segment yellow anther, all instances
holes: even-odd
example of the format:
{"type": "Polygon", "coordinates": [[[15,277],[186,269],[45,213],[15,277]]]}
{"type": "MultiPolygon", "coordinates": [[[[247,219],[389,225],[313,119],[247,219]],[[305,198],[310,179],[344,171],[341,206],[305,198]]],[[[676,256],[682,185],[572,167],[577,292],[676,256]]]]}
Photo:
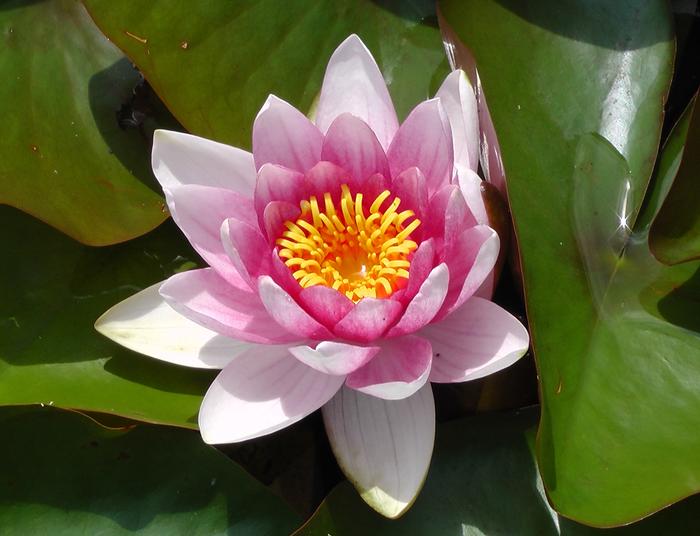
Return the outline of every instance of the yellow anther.
{"type": "Polygon", "coordinates": [[[324,285],[339,291],[355,302],[365,297],[387,297],[405,285],[409,272],[411,255],[417,247],[416,242],[408,239],[420,224],[412,210],[397,211],[401,200],[393,197],[385,211],[380,209],[391,196],[389,189],[381,192],[370,205],[369,216],[365,216],[362,193],[352,194],[347,185],[342,185],[339,203],[335,204],[329,192],[323,194],[323,210],[319,205],[318,198],[314,196],[300,202],[301,215],[295,222],[289,221],[284,222],[284,230],[276,242],[280,246],[279,255],[302,287],[324,285]]]}

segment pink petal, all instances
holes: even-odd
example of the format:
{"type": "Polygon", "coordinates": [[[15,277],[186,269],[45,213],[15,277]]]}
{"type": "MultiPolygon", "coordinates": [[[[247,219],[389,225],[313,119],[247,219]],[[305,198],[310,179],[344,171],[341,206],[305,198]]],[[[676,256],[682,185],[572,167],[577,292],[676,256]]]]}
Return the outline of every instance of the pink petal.
{"type": "Polygon", "coordinates": [[[476,220],[471,213],[461,192],[457,185],[450,184],[442,187],[430,200],[429,213],[445,215],[441,218],[434,218],[426,220],[426,234],[441,240],[448,244],[454,242],[464,230],[477,224],[476,220]]]}
{"type": "Polygon", "coordinates": [[[273,319],[287,330],[297,334],[301,337],[322,340],[333,338],[331,333],[321,324],[313,318],[297,304],[291,296],[268,276],[261,276],[258,281],[258,286],[260,297],[269,314],[273,319]]]}
{"type": "Polygon", "coordinates": [[[339,200],[341,189],[341,185],[351,182],[351,178],[348,171],[330,162],[321,161],[306,173],[307,193],[307,197],[314,195],[321,201],[325,193],[330,193],[334,201],[339,200]]]}
{"type": "Polygon", "coordinates": [[[488,216],[482,193],[482,186],[484,181],[472,170],[460,166],[456,166],[457,172],[457,176],[459,187],[470,210],[475,220],[479,224],[489,224],[488,216]]]}
{"type": "Polygon", "coordinates": [[[296,206],[290,203],[282,201],[272,201],[264,208],[263,215],[263,226],[270,246],[275,247],[276,240],[282,236],[283,232],[288,229],[283,225],[288,221],[296,221],[301,213],[300,209],[296,206]]]}
{"type": "Polygon", "coordinates": [[[423,240],[413,255],[409,272],[408,284],[402,299],[409,302],[415,296],[435,265],[435,251],[433,239],[423,240]]]}
{"type": "Polygon", "coordinates": [[[299,296],[302,289],[297,281],[293,276],[291,270],[285,265],[283,260],[279,256],[279,249],[275,248],[271,253],[272,265],[271,275],[276,283],[281,287],[296,300],[299,296]]]}
{"type": "Polygon", "coordinates": [[[209,186],[230,190],[251,198],[255,182],[255,170],[252,154],[243,150],[188,134],[164,130],[156,130],[153,137],[152,166],[156,177],[164,189],[170,189],[187,184],[209,186]]]}
{"type": "Polygon", "coordinates": [[[260,169],[266,163],[277,164],[304,173],[319,161],[323,137],[317,128],[304,115],[289,104],[275,96],[270,95],[255,119],[253,127],[253,152],[256,168],[260,169]]]}
{"type": "Polygon", "coordinates": [[[173,218],[195,249],[203,258],[212,267],[233,286],[240,288],[250,288],[246,278],[232,263],[223,246],[220,236],[221,224],[232,215],[255,225],[255,215],[251,200],[230,190],[196,185],[186,186],[177,186],[165,191],[169,207],[173,218]]]}
{"type": "Polygon", "coordinates": [[[344,295],[332,288],[319,285],[316,285],[302,290],[299,295],[299,301],[308,312],[317,320],[332,330],[338,322],[350,312],[354,306],[353,302],[344,295]]]}
{"type": "Polygon", "coordinates": [[[231,443],[243,441],[275,432],[300,420],[325,404],[340,389],[344,377],[324,374],[306,366],[290,355],[285,346],[268,346],[254,348],[234,359],[216,378],[205,395],[199,414],[199,426],[204,442],[211,444],[231,443]]]}
{"type": "Polygon", "coordinates": [[[433,319],[440,309],[447,294],[449,282],[449,273],[447,265],[443,263],[433,269],[428,277],[421,286],[419,291],[408,305],[400,321],[388,331],[386,337],[395,337],[411,333],[423,327],[433,319]]]}
{"type": "Polygon", "coordinates": [[[435,409],[431,386],[427,384],[410,398],[389,401],[366,395],[343,387],[322,409],[327,435],[339,465],[365,501],[382,515],[391,518],[399,517],[411,506],[423,485],[429,468],[435,434],[435,409]]]}
{"type": "Polygon", "coordinates": [[[432,358],[432,349],[430,343],[424,338],[412,335],[382,341],[379,345],[381,349],[369,363],[348,375],[346,382],[346,386],[355,390],[384,399],[393,400],[405,398],[413,394],[427,382],[430,373],[432,358]]]}
{"type": "Polygon", "coordinates": [[[472,297],[448,317],[423,329],[420,334],[431,341],[434,356],[430,380],[434,382],[460,382],[481,378],[510,366],[527,352],[529,341],[527,330],[516,318],[493,302],[476,297],[472,297]]]}
{"type": "Polygon", "coordinates": [[[373,57],[357,35],[351,35],[335,50],[328,63],[316,112],[316,123],[321,131],[325,133],[336,118],[343,113],[350,113],[367,123],[376,135],[383,148],[387,149],[398,128],[398,122],[392,102],[382,75],[373,57]]]}
{"type": "Polygon", "coordinates": [[[467,301],[483,283],[492,271],[497,260],[500,244],[499,238],[496,232],[488,226],[480,225],[466,230],[455,243],[448,245],[443,255],[443,260],[447,263],[450,273],[450,284],[447,296],[440,311],[436,316],[436,319],[441,319],[467,301]]]}
{"type": "Polygon", "coordinates": [[[172,308],[189,319],[215,332],[243,341],[266,344],[276,344],[301,340],[304,338],[287,331],[271,319],[256,294],[251,291],[245,291],[231,287],[211,269],[200,269],[177,274],[166,280],[160,288],[160,293],[172,308]]]}
{"type": "Polygon", "coordinates": [[[262,224],[262,218],[265,208],[270,202],[277,201],[283,201],[298,207],[301,200],[308,197],[308,193],[307,182],[304,174],[278,165],[270,164],[265,164],[260,169],[255,189],[254,203],[256,212],[262,224]]]}
{"type": "Polygon", "coordinates": [[[502,162],[499,144],[495,130],[487,104],[480,85],[480,81],[477,80],[478,90],[479,119],[481,130],[481,153],[480,160],[486,179],[494,185],[506,198],[507,196],[505,170],[502,162]]]}
{"type": "Polygon", "coordinates": [[[404,210],[408,209],[412,210],[421,221],[421,226],[419,230],[431,220],[435,218],[428,218],[428,192],[425,178],[418,168],[412,167],[402,172],[399,176],[394,178],[391,185],[391,190],[393,194],[401,200],[400,210],[404,210]]]}
{"type": "Polygon", "coordinates": [[[345,113],[337,117],[330,126],[324,139],[321,156],[322,160],[334,163],[348,171],[353,180],[348,182],[352,192],[357,192],[371,175],[377,173],[389,177],[389,165],[384,151],[376,136],[366,123],[355,116],[345,113]]]}
{"type": "Polygon", "coordinates": [[[476,97],[473,89],[465,73],[460,70],[454,70],[445,80],[435,96],[440,99],[450,124],[453,142],[455,163],[475,171],[478,169],[479,163],[480,142],[479,137],[479,122],[476,97]]]}
{"type": "Polygon", "coordinates": [[[336,325],[333,331],[337,336],[358,342],[370,342],[380,337],[399,317],[403,308],[401,304],[393,300],[377,298],[364,298],[355,304],[354,308],[336,325]]]}
{"type": "Polygon", "coordinates": [[[245,279],[252,288],[256,285],[252,281],[260,275],[270,273],[270,246],[257,228],[233,218],[229,218],[222,223],[220,230],[220,240],[232,264],[245,279]]]}
{"type": "Polygon", "coordinates": [[[453,170],[453,157],[452,142],[449,123],[437,98],[420,103],[409,115],[396,134],[387,153],[392,176],[397,176],[408,168],[418,167],[424,175],[430,192],[434,192],[451,181],[453,170]]]}
{"type": "Polygon", "coordinates": [[[380,348],[375,346],[364,347],[329,341],[323,341],[317,345],[315,349],[308,346],[293,347],[289,349],[290,353],[306,365],[326,374],[339,375],[344,376],[363,366],[379,352],[380,348]]]}

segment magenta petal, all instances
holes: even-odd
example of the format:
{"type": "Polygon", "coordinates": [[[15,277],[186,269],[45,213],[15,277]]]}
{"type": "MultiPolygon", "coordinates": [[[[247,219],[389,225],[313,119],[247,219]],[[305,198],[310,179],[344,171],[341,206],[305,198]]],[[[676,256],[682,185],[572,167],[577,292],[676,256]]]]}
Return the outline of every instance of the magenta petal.
{"type": "Polygon", "coordinates": [[[320,285],[304,288],[299,295],[299,301],[308,312],[316,319],[332,330],[337,323],[351,311],[354,305],[350,299],[333,288],[320,285]]]}
{"type": "Polygon", "coordinates": [[[293,276],[291,270],[285,265],[283,260],[279,256],[279,249],[275,248],[271,253],[271,275],[274,281],[296,300],[302,290],[297,280],[293,276]]]}
{"type": "Polygon", "coordinates": [[[388,147],[398,128],[398,122],[392,102],[382,75],[373,57],[357,35],[351,35],[335,50],[328,63],[316,112],[316,123],[321,131],[325,133],[336,118],[343,113],[353,114],[369,125],[384,148],[388,147]]]}
{"type": "Polygon", "coordinates": [[[384,151],[376,136],[369,126],[360,119],[352,115],[346,113],[337,117],[330,126],[324,139],[321,156],[322,160],[334,163],[348,171],[353,180],[348,183],[352,192],[357,192],[369,177],[376,173],[389,177],[389,165],[384,151]]]}
{"type": "Polygon", "coordinates": [[[293,347],[289,349],[290,353],[303,363],[323,373],[344,376],[363,366],[379,352],[380,348],[376,346],[356,346],[344,343],[328,341],[322,341],[314,349],[308,346],[293,347]]]}
{"type": "Polygon", "coordinates": [[[498,371],[511,365],[526,353],[529,343],[529,337],[526,329],[515,317],[494,303],[477,297],[472,297],[448,317],[423,329],[420,334],[430,340],[433,348],[434,356],[430,380],[434,382],[460,382],[480,378],[498,371]]]}
{"type": "Polygon", "coordinates": [[[447,265],[443,263],[433,269],[428,277],[421,286],[419,291],[409,304],[399,322],[388,331],[386,337],[394,337],[409,334],[418,330],[430,322],[439,311],[447,294],[449,282],[449,273],[447,265]]]}
{"type": "Polygon", "coordinates": [[[371,361],[361,368],[351,373],[346,380],[346,386],[361,392],[385,399],[392,400],[402,399],[411,395],[421,388],[427,381],[430,373],[432,358],[432,350],[430,342],[420,336],[408,335],[403,337],[382,341],[380,351],[371,361]]]}
{"type": "Polygon", "coordinates": [[[323,137],[318,128],[301,113],[288,103],[274,96],[270,95],[255,119],[253,127],[253,153],[255,165],[258,170],[266,163],[277,164],[304,173],[314,165],[320,158],[323,137]]]}
{"type": "Polygon", "coordinates": [[[402,172],[399,176],[394,178],[391,185],[391,190],[393,194],[401,200],[400,210],[411,209],[422,222],[420,229],[429,221],[437,218],[428,218],[428,192],[425,178],[421,171],[417,168],[413,167],[402,172]]]}
{"type": "Polygon", "coordinates": [[[286,329],[303,337],[319,340],[332,339],[332,335],[325,327],[313,318],[297,304],[291,296],[268,276],[261,276],[258,281],[258,286],[260,297],[270,316],[286,329]]]}
{"type": "Polygon", "coordinates": [[[325,404],[342,386],[343,376],[334,376],[319,372],[303,364],[292,356],[285,346],[259,346],[237,357],[217,376],[204,397],[199,413],[199,426],[204,442],[211,444],[234,443],[269,434],[297,422],[325,404]]]}
{"type": "Polygon", "coordinates": [[[268,164],[264,164],[259,171],[255,190],[254,201],[255,209],[259,218],[262,218],[266,206],[273,201],[283,201],[299,207],[299,202],[307,196],[306,179],[304,174],[278,165],[268,164]]]}
{"type": "Polygon", "coordinates": [[[411,261],[411,265],[409,269],[409,276],[408,283],[402,298],[403,301],[409,301],[415,296],[435,265],[435,251],[433,239],[429,239],[422,242],[414,253],[411,261]]]}
{"type": "Polygon", "coordinates": [[[325,193],[330,193],[334,200],[340,199],[341,185],[350,182],[351,177],[347,171],[334,163],[321,161],[306,173],[307,195],[315,195],[317,199],[322,200],[325,193]]]}
{"type": "Polygon", "coordinates": [[[497,259],[500,246],[499,238],[496,232],[488,226],[478,225],[463,232],[455,243],[449,245],[443,253],[443,260],[447,263],[450,273],[450,283],[448,294],[436,319],[440,319],[460,306],[473,295],[493,270],[497,259]]]}
{"type": "Polygon", "coordinates": [[[255,225],[255,214],[251,200],[230,190],[198,185],[187,185],[165,190],[167,201],[173,218],[195,249],[203,258],[212,267],[233,286],[240,288],[250,288],[244,272],[242,274],[232,263],[221,242],[220,231],[222,223],[229,217],[236,216],[255,225]]]}
{"type": "Polygon", "coordinates": [[[211,269],[199,269],[176,274],[163,283],[159,292],[172,308],[189,319],[215,332],[243,341],[266,344],[276,344],[303,340],[304,338],[287,331],[271,319],[255,292],[233,288],[211,269]]]}
{"type": "Polygon", "coordinates": [[[450,184],[441,188],[430,200],[429,213],[445,215],[441,218],[429,219],[426,223],[426,231],[429,236],[440,238],[447,244],[453,243],[465,229],[474,226],[477,222],[469,208],[460,189],[457,185],[450,184]]]}
{"type": "Polygon", "coordinates": [[[417,105],[402,125],[395,136],[387,153],[392,176],[397,176],[408,168],[418,167],[426,178],[429,191],[434,192],[444,185],[450,183],[453,171],[453,156],[452,141],[449,124],[438,99],[432,99],[417,105]]]}
{"type": "Polygon", "coordinates": [[[335,326],[334,331],[337,336],[359,342],[370,342],[382,336],[387,329],[398,319],[403,308],[402,304],[394,300],[374,298],[364,298],[355,304],[354,308],[335,326]]]}
{"type": "Polygon", "coordinates": [[[258,276],[270,272],[270,246],[257,228],[233,218],[230,218],[223,222],[220,231],[220,239],[226,252],[231,260],[231,262],[254,288],[253,280],[258,276]]]}
{"type": "Polygon", "coordinates": [[[275,248],[275,241],[282,236],[283,232],[287,230],[283,223],[290,221],[295,222],[301,213],[300,209],[296,206],[290,203],[282,201],[272,201],[265,206],[263,213],[263,226],[270,245],[275,248]]]}

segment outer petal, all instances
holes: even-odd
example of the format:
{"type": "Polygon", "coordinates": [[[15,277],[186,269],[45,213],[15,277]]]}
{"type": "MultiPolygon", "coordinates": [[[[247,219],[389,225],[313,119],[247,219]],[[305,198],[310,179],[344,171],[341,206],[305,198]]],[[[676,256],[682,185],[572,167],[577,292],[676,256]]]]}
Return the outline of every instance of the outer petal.
{"type": "Polygon", "coordinates": [[[451,181],[453,170],[453,153],[450,126],[438,98],[422,102],[415,107],[396,134],[387,153],[392,176],[397,176],[408,168],[415,167],[419,168],[426,178],[429,191],[434,192],[451,181]]]}
{"type": "Polygon", "coordinates": [[[386,337],[395,337],[411,333],[423,327],[433,319],[440,309],[447,294],[449,283],[449,272],[446,264],[443,263],[433,269],[428,277],[421,286],[419,291],[409,304],[399,322],[388,331],[386,337]]]}
{"type": "Polygon", "coordinates": [[[319,161],[323,137],[315,125],[308,120],[304,115],[291,105],[271,94],[258,114],[253,125],[253,152],[256,168],[260,169],[265,163],[278,164],[303,173],[319,161]]]}
{"type": "Polygon", "coordinates": [[[219,188],[194,185],[186,185],[166,190],[166,196],[173,218],[193,246],[206,262],[232,285],[238,288],[250,288],[244,272],[240,272],[240,267],[235,267],[225,250],[221,240],[220,230],[223,222],[229,217],[236,216],[238,220],[245,221],[249,224],[257,226],[251,200],[231,191],[219,188]]]}
{"type": "Polygon", "coordinates": [[[339,336],[356,342],[370,342],[380,337],[398,318],[402,309],[401,303],[393,300],[369,298],[362,298],[354,307],[334,328],[334,333],[339,336]]]}
{"type": "Polygon", "coordinates": [[[358,490],[363,499],[373,508],[386,517],[395,518],[404,513],[413,503],[423,485],[429,466],[432,453],[435,433],[435,410],[431,386],[427,384],[411,397],[402,400],[388,401],[343,388],[323,408],[324,423],[332,448],[342,470],[358,490]]]}
{"type": "Polygon", "coordinates": [[[457,172],[457,176],[459,187],[470,210],[478,224],[488,224],[488,216],[482,193],[482,179],[471,169],[456,165],[457,172]]]}
{"type": "Polygon", "coordinates": [[[115,342],[129,349],[167,362],[191,367],[219,369],[228,364],[233,358],[254,345],[234,339],[222,336],[188,319],[171,308],[159,294],[161,283],[157,283],[115,305],[102,315],[95,323],[96,330],[115,342]]]}
{"type": "Polygon", "coordinates": [[[256,175],[252,154],[243,150],[195,136],[166,130],[156,130],[153,137],[152,166],[156,177],[164,189],[168,189],[187,184],[218,187],[231,190],[247,197],[252,197],[256,175]]]}
{"type": "Polygon", "coordinates": [[[288,293],[283,289],[269,276],[263,276],[258,279],[258,286],[260,297],[268,313],[273,319],[287,330],[293,333],[298,333],[302,337],[318,340],[324,340],[333,338],[331,333],[321,324],[300,307],[288,293]]]}
{"type": "Polygon", "coordinates": [[[461,70],[454,70],[445,80],[435,96],[440,100],[446,112],[451,128],[453,142],[455,163],[475,171],[478,169],[480,148],[479,131],[479,121],[476,96],[466,74],[461,70]]]}
{"type": "Polygon", "coordinates": [[[483,377],[510,366],[527,352],[529,341],[527,330],[515,317],[491,301],[476,297],[473,297],[448,317],[423,329],[420,333],[431,341],[434,355],[430,380],[436,382],[461,382],[483,377]]]}
{"type": "Polygon", "coordinates": [[[455,243],[450,246],[443,254],[443,259],[448,265],[450,272],[450,286],[441,310],[435,318],[440,319],[460,306],[469,299],[489,276],[495,266],[500,246],[498,234],[491,228],[483,225],[479,225],[466,230],[455,243]]]}
{"type": "Polygon", "coordinates": [[[293,347],[289,349],[291,354],[305,364],[325,374],[340,375],[344,376],[363,366],[379,352],[380,348],[376,346],[356,346],[339,342],[323,341],[317,345],[315,349],[308,346],[293,347]]]}
{"type": "Polygon", "coordinates": [[[472,215],[461,191],[457,185],[451,184],[442,187],[430,200],[429,213],[444,215],[439,218],[430,218],[425,222],[426,234],[442,240],[448,245],[456,240],[464,230],[477,224],[475,217],[472,215]]]}
{"type": "Polygon", "coordinates": [[[337,117],[330,126],[324,139],[321,156],[322,160],[332,162],[345,169],[350,175],[352,180],[348,181],[351,191],[357,192],[371,175],[378,173],[386,177],[389,177],[389,167],[386,155],[375,134],[365,122],[355,116],[345,113],[337,117]]]}
{"type": "Polygon", "coordinates": [[[187,271],[173,276],[160,286],[160,293],[176,311],[203,326],[218,333],[244,341],[266,344],[275,344],[299,341],[304,338],[293,332],[288,332],[271,319],[255,293],[232,288],[210,269],[187,271]]]}
{"type": "Polygon", "coordinates": [[[325,404],[341,387],[344,377],[324,374],[306,366],[290,355],[286,346],[255,347],[237,357],[221,372],[207,391],[199,412],[199,426],[205,443],[214,444],[239,442],[272,433],[296,422],[325,404]]]}
{"type": "Polygon", "coordinates": [[[381,350],[375,357],[364,366],[353,372],[347,377],[346,386],[355,390],[384,399],[393,400],[402,399],[412,395],[426,383],[430,373],[432,358],[432,349],[430,343],[425,339],[417,336],[409,335],[401,338],[385,340],[380,343],[381,350]]]}
{"type": "Polygon", "coordinates": [[[342,113],[350,113],[361,119],[370,126],[386,151],[398,128],[398,121],[392,102],[382,75],[373,57],[357,35],[353,34],[340,44],[331,57],[327,67],[316,113],[316,123],[322,132],[326,132],[334,120],[342,113]]]}

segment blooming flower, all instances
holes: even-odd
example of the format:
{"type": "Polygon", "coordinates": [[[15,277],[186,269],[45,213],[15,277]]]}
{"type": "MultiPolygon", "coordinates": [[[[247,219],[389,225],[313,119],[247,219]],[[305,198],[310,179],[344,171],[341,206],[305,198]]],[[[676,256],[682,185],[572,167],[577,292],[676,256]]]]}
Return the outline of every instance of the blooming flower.
{"type": "Polygon", "coordinates": [[[395,518],[409,507],[421,488],[429,466],[435,434],[434,402],[429,382],[459,382],[480,378],[510,365],[528,350],[528,333],[512,315],[482,296],[488,296],[499,247],[499,235],[488,226],[478,178],[479,130],[476,99],[464,72],[453,71],[433,99],[420,103],[400,126],[380,70],[364,44],[354,34],[340,45],[329,61],[313,122],[283,100],[270,95],[254,121],[252,153],[186,134],[157,130],[154,140],[152,167],[163,189],[174,220],[210,267],[177,274],[115,306],[96,322],[96,329],[122,345],[152,357],[187,366],[223,369],[205,395],[198,418],[203,439],[210,444],[240,442],[282,429],[321,407],[327,432],[339,464],[367,502],[384,515],[395,518]]]}

